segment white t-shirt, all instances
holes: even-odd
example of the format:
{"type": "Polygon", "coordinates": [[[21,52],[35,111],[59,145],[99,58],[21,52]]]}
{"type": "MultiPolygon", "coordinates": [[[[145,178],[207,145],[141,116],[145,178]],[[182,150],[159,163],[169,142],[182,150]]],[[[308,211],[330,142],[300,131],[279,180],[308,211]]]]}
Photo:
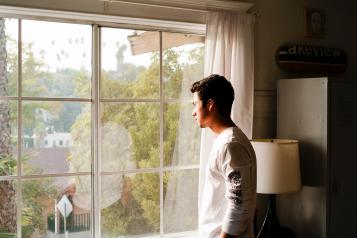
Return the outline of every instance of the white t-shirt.
{"type": "Polygon", "coordinates": [[[249,140],[239,128],[235,127],[231,127],[226,129],[216,137],[210,156],[207,168],[207,174],[204,187],[202,201],[200,205],[199,223],[200,229],[200,238],[218,238],[222,230],[231,235],[237,235],[241,238],[253,238],[253,222],[256,204],[256,159],[254,151],[249,140]]]}

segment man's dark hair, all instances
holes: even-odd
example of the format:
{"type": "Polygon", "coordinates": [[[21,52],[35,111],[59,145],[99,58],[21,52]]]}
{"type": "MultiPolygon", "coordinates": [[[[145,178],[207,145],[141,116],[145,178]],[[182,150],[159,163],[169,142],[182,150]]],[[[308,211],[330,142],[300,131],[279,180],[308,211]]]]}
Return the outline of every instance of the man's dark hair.
{"type": "Polygon", "coordinates": [[[211,99],[216,103],[217,109],[222,115],[226,116],[230,116],[232,105],[234,98],[234,90],[230,82],[224,77],[216,74],[213,74],[209,76],[192,84],[191,88],[191,92],[193,93],[197,92],[200,100],[202,100],[202,105],[204,108],[207,104],[207,100],[211,99]]]}

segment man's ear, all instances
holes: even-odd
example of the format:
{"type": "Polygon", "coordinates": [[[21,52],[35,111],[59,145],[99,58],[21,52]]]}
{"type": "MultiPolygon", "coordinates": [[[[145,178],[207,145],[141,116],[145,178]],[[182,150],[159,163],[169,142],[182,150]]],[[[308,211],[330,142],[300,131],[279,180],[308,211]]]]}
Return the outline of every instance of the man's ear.
{"type": "Polygon", "coordinates": [[[207,102],[207,107],[209,111],[212,111],[214,109],[215,105],[215,104],[214,100],[210,99],[208,99],[207,102]]]}

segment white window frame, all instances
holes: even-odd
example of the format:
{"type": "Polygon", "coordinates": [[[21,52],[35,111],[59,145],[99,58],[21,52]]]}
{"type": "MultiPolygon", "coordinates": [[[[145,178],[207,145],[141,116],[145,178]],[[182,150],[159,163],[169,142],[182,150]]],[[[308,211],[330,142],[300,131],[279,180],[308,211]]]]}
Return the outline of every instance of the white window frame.
{"type": "MultiPolygon", "coordinates": [[[[206,24],[167,21],[136,18],[82,13],[63,11],[46,10],[4,6],[0,6],[0,17],[5,18],[15,18],[19,19],[18,30],[18,88],[19,94],[14,97],[0,97],[0,99],[8,99],[18,101],[18,119],[17,123],[18,131],[17,137],[22,139],[22,100],[37,101],[92,102],[92,160],[93,170],[88,172],[30,175],[22,175],[21,163],[18,163],[18,171],[17,175],[9,176],[1,176],[0,180],[11,180],[17,182],[16,197],[17,195],[17,221],[21,221],[21,215],[22,209],[21,205],[22,197],[21,181],[36,178],[91,175],[92,179],[92,201],[91,218],[91,238],[101,238],[101,233],[100,228],[101,224],[100,217],[100,179],[101,175],[112,174],[116,173],[109,173],[101,172],[100,165],[100,142],[97,138],[101,138],[100,131],[100,103],[105,102],[156,102],[160,103],[160,167],[156,168],[143,169],[139,169],[117,172],[122,174],[135,173],[149,173],[154,172],[160,174],[160,234],[153,236],[146,236],[149,238],[164,237],[177,238],[192,238],[198,236],[197,231],[189,231],[177,233],[163,234],[163,208],[164,204],[163,197],[163,173],[169,171],[177,171],[189,169],[198,169],[198,165],[174,167],[164,167],[163,160],[163,104],[169,102],[178,102],[178,100],[172,99],[163,99],[163,92],[162,61],[162,32],[188,33],[201,35],[205,35],[206,31],[206,24]],[[21,20],[40,20],[52,22],[74,23],[79,24],[92,25],[92,95],[90,99],[80,98],[59,98],[25,97],[21,95],[22,89],[22,39],[21,30],[22,24],[21,20]],[[128,100],[102,99],[100,95],[100,88],[101,54],[100,50],[101,42],[101,27],[107,27],[124,28],[138,30],[155,30],[160,32],[160,99],[128,100]]],[[[21,158],[22,140],[18,139],[17,158],[21,158]]],[[[17,222],[17,237],[21,237],[21,233],[22,229],[21,222],[17,222]]]]}
{"type": "Polygon", "coordinates": [[[206,31],[206,24],[160,20],[118,16],[97,14],[83,13],[67,11],[48,10],[28,8],[5,6],[0,5],[0,15],[3,17],[8,17],[24,19],[41,20],[56,21],[72,23],[79,23],[93,25],[108,26],[146,30],[158,30],[171,32],[200,34],[205,35],[206,31]]]}

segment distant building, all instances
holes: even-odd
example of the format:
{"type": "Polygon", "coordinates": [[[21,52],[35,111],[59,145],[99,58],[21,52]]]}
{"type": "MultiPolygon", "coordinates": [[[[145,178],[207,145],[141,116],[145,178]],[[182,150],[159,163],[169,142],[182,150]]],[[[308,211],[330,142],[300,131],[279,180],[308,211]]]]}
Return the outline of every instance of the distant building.
{"type": "MultiPolygon", "coordinates": [[[[53,148],[57,147],[64,148],[68,148],[73,146],[73,141],[70,133],[56,133],[56,132],[51,134],[47,134],[43,136],[35,135],[31,138],[33,138],[33,146],[37,147],[38,148],[53,148]]],[[[26,147],[29,148],[31,147],[26,147]]]]}

